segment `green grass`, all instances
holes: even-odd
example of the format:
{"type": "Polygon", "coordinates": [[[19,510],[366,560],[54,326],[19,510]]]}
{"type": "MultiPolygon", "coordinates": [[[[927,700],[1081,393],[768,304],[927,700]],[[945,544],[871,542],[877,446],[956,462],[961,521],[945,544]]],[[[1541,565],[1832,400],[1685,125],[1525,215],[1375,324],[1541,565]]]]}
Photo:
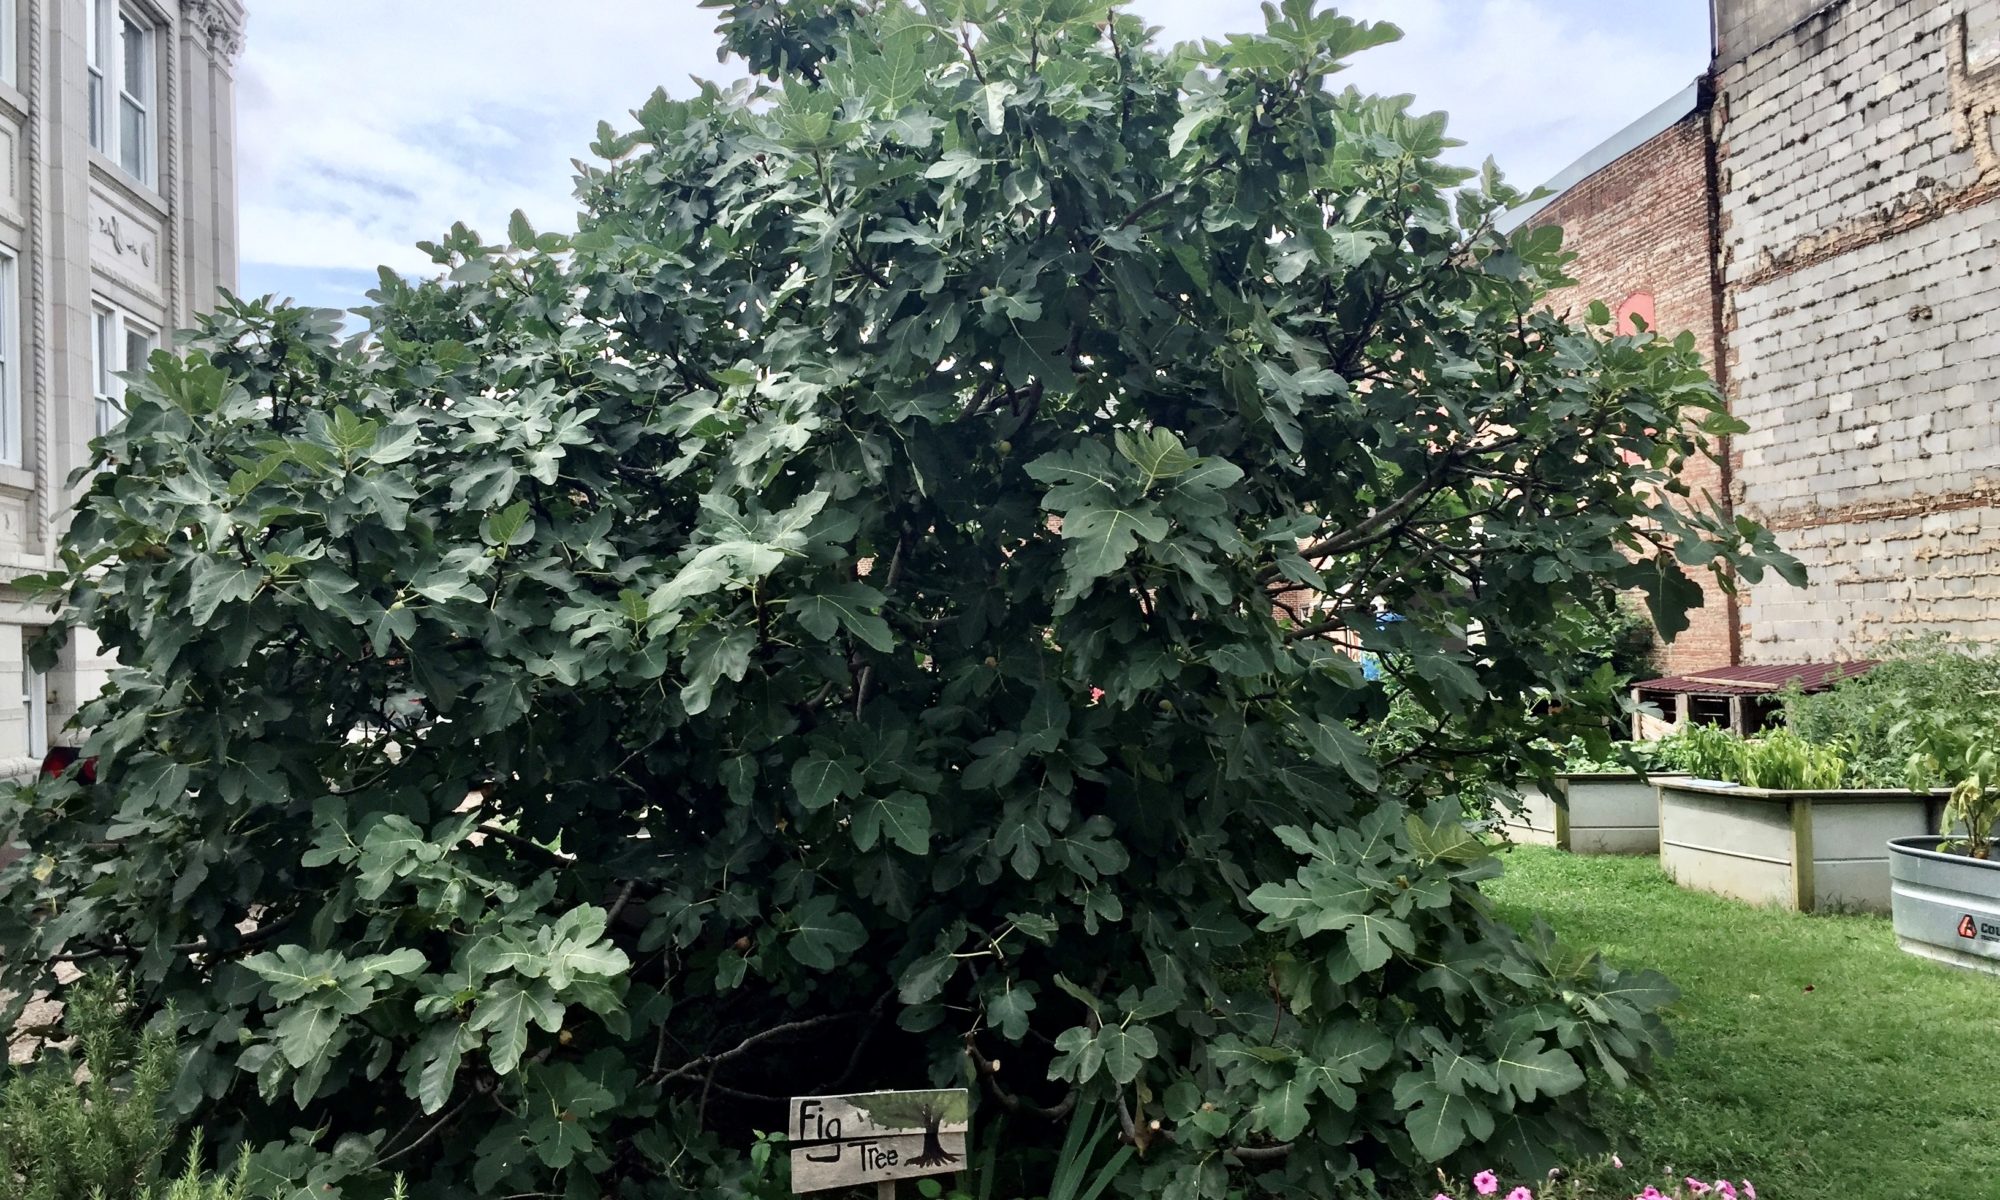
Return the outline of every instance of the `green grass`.
{"type": "Polygon", "coordinates": [[[1679,1044],[1647,1088],[1605,1095],[1599,1115],[1637,1177],[1662,1169],[1754,1180],[1763,1200],[2000,1200],[2000,979],[1956,970],[1901,953],[1885,917],[1807,915],[1763,909],[1676,888],[1652,860],[1581,857],[1525,846],[1508,852],[1506,877],[1486,886],[1507,917],[1523,925],[1544,916],[1567,942],[1600,947],[1614,963],[1662,969],[1684,993],[1670,1020],[1679,1044]]]}

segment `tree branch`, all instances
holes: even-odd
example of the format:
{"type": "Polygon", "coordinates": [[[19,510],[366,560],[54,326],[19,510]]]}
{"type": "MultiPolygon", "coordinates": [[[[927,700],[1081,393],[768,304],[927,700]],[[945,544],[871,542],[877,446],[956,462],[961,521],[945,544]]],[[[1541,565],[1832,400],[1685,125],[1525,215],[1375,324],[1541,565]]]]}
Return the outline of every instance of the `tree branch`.
{"type": "Polygon", "coordinates": [[[1055,1106],[1044,1106],[1024,1099],[1007,1091],[997,1081],[999,1064],[985,1058],[979,1051],[971,1034],[965,1036],[966,1052],[973,1058],[976,1070],[998,1102],[1010,1112],[1041,1117],[1052,1121],[1066,1118],[1075,1107],[1078,1100],[1078,1091],[1074,1088],[1069,1089],[1062,1100],[1055,1106]]]}
{"type": "MultiPolygon", "coordinates": [[[[860,1014],[830,1014],[777,1025],[748,1037],[731,1048],[716,1054],[704,1055],[670,1071],[656,1074],[648,1082],[663,1083],[700,1077],[714,1067],[744,1056],[762,1044],[852,1018],[860,1014]]],[[[704,1086],[717,1086],[710,1083],[704,1086]]]]}

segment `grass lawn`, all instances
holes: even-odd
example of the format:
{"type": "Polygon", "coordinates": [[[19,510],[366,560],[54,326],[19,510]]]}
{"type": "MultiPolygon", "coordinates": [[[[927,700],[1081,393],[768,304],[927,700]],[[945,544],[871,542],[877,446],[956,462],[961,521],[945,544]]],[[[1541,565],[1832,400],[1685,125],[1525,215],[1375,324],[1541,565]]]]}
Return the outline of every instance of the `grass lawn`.
{"type": "Polygon", "coordinates": [[[1599,946],[1616,964],[1655,967],[1670,976],[1684,994],[1671,1022],[1679,1044],[1649,1088],[1606,1097],[1600,1116],[1630,1166],[1753,1179],[1763,1200],[2000,1200],[2000,978],[1958,971],[1899,952],[1887,918],[1803,915],[1754,907],[1675,887],[1652,860],[1578,856],[1525,846],[1506,853],[1507,875],[1486,887],[1507,916],[1521,924],[1543,915],[1568,943],[1599,946]]]}

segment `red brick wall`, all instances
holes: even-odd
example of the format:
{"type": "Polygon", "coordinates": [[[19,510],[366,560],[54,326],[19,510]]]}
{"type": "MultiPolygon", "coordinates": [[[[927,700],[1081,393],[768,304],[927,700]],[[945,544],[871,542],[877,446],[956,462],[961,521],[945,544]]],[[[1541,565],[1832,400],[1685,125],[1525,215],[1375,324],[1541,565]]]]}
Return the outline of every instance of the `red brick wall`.
{"type": "MultiPolygon", "coordinates": [[[[1565,192],[1531,220],[1530,225],[1560,225],[1565,231],[1565,247],[1579,255],[1568,270],[1576,285],[1550,294],[1549,305],[1558,312],[1570,312],[1579,322],[1592,300],[1602,300],[1616,312],[1639,293],[1649,294],[1657,319],[1655,328],[1670,336],[1689,330],[1714,372],[1718,339],[1705,111],[1697,111],[1565,192]]],[[[1694,574],[1704,588],[1704,606],[1690,614],[1690,627],[1660,653],[1660,665],[1668,674],[1733,663],[1737,660],[1736,612],[1733,602],[1705,570],[1694,574]]],[[[1705,458],[1691,465],[1684,478],[1697,496],[1706,493],[1726,503],[1727,489],[1723,469],[1705,458]]]]}

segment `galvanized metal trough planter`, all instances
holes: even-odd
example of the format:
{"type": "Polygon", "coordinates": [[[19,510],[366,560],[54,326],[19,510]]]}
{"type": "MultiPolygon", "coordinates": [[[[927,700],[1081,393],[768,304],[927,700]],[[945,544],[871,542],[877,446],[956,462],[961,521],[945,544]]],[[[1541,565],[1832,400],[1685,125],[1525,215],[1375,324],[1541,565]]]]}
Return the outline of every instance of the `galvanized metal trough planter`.
{"type": "Polygon", "coordinates": [[[1657,781],[1684,778],[1680,775],[1641,776],[1624,772],[1576,772],[1556,775],[1554,795],[1537,784],[1522,788],[1522,808],[1505,819],[1504,828],[1514,841],[1525,844],[1550,845],[1579,854],[1615,854],[1648,855],[1659,852],[1657,781]]]}
{"type": "Polygon", "coordinates": [[[1897,838],[1889,843],[1892,884],[1892,919],[1899,945],[1909,953],[1962,968],[2000,974],[2000,861],[1937,851],[1939,840],[1935,835],[1897,838]]]}
{"type": "Polygon", "coordinates": [[[1662,780],[1658,788],[1661,867],[1682,886],[1756,903],[1810,911],[1889,912],[1891,896],[1889,841],[1920,836],[1935,828],[1946,794],[1872,789],[1777,791],[1706,780],[1662,780]]]}

